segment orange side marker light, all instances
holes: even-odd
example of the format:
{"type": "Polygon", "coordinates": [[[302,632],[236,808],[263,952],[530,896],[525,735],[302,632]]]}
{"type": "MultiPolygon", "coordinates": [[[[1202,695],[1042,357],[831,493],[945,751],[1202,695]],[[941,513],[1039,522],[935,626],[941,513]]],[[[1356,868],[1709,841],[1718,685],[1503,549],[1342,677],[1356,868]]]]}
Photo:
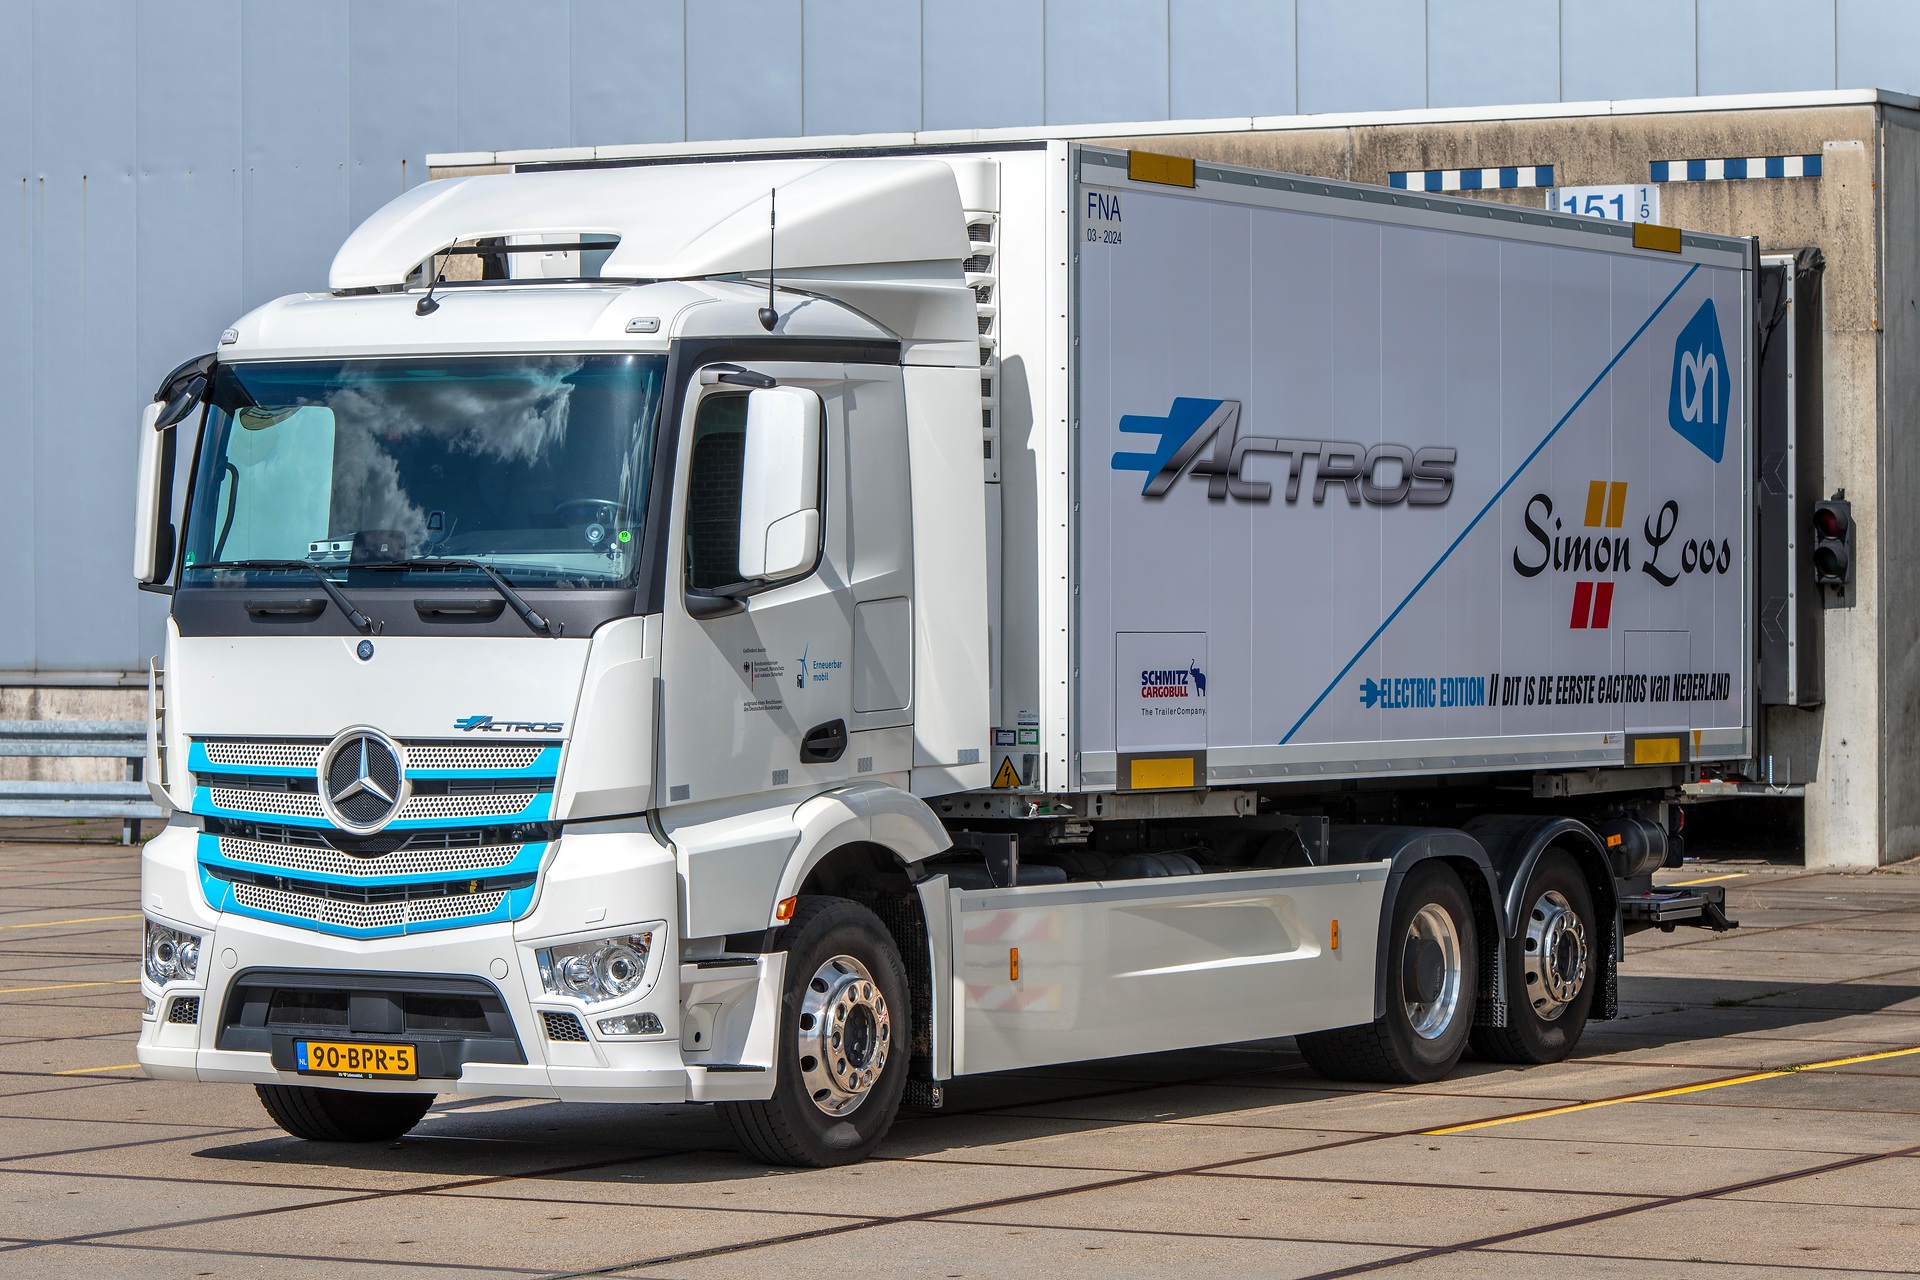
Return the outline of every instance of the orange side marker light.
{"type": "Polygon", "coordinates": [[[780,901],[776,906],[774,917],[776,921],[781,922],[789,921],[793,918],[797,905],[797,897],[789,897],[780,901]]]}
{"type": "Polygon", "coordinates": [[[1020,977],[1020,970],[1019,951],[1017,947],[1011,947],[1009,951],[1009,980],[1017,982],[1020,977]]]}
{"type": "Polygon", "coordinates": [[[1331,921],[1329,949],[1333,950],[1337,950],[1339,946],[1339,921],[1335,919],[1331,921]]]}

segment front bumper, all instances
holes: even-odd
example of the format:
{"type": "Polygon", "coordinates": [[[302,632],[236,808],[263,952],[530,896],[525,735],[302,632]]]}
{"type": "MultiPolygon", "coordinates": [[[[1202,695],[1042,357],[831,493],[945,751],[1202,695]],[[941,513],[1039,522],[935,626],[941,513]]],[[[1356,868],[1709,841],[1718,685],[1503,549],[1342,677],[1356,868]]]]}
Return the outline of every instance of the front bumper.
{"type": "Polygon", "coordinates": [[[703,1068],[689,1068],[682,1051],[677,878],[672,852],[641,829],[563,835],[543,874],[533,909],[518,922],[497,922],[422,934],[353,939],[212,910],[200,886],[192,826],[169,826],[144,851],[142,901],[149,917],[203,936],[196,979],[158,987],[142,973],[143,992],[157,1005],[155,1017],[143,1023],[136,1056],[152,1077],[194,1080],[309,1085],[392,1092],[435,1092],[609,1102],[678,1102],[706,1094],[703,1068]],[[457,1075],[392,1081],[316,1077],[276,1068],[272,1051],[232,1046],[250,1037],[220,1033],[237,1015],[235,988],[260,971],[310,971],[341,976],[343,986],[379,986],[381,975],[443,975],[459,984],[484,983],[498,993],[525,1062],[459,1061],[457,1075]],[[543,992],[533,955],[540,946],[642,930],[654,932],[646,979],[634,996],[592,1007],[543,992]],[[607,1038],[596,1027],[600,1018],[644,1011],[659,1017],[662,1033],[640,1038],[607,1038]],[[575,1015],[585,1040],[553,1040],[541,1015],[546,1012],[575,1015]],[[197,1022],[168,1021],[175,998],[199,998],[197,1022]]]}

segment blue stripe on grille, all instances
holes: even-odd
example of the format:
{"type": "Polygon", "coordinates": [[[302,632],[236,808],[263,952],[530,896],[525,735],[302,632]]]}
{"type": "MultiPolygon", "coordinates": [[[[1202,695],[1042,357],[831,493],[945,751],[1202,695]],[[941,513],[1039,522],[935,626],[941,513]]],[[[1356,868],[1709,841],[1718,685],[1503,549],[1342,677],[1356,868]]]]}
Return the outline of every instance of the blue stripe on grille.
{"type": "MultiPolygon", "coordinates": [[[[557,776],[561,748],[556,743],[542,746],[538,755],[528,765],[518,768],[456,769],[409,768],[406,775],[411,778],[430,779],[549,778],[557,776]]],[[[309,766],[286,766],[215,764],[207,755],[204,743],[196,740],[190,744],[188,768],[194,773],[239,776],[311,778],[315,776],[316,768],[309,766]]]]}
{"type": "Polygon", "coordinates": [[[220,867],[317,883],[327,883],[369,888],[425,883],[442,883],[467,879],[487,879],[538,873],[550,842],[525,843],[512,861],[497,867],[470,870],[428,871],[377,876],[352,876],[320,871],[293,868],[230,857],[221,852],[218,835],[203,833],[198,836],[197,857],[202,867],[220,867]]]}

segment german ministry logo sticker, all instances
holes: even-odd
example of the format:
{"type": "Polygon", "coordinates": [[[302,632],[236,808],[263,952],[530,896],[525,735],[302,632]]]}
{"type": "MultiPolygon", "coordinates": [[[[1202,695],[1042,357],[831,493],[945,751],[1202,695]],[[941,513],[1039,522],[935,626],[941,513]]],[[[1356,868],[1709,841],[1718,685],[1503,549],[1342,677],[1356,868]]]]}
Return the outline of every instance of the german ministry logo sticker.
{"type": "Polygon", "coordinates": [[[1717,463],[1723,459],[1731,382],[1713,300],[1707,299],[1680,332],[1676,340],[1669,403],[1669,423],[1675,431],[1717,463]]]}

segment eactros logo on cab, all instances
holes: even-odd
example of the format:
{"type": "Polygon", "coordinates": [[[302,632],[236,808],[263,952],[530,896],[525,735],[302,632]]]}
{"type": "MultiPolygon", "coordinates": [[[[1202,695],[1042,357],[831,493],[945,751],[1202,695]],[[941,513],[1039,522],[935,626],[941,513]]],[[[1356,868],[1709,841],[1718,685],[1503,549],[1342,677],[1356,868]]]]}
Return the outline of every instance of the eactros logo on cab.
{"type": "Polygon", "coordinates": [[[499,721],[492,716],[476,715],[462,718],[454,721],[454,729],[464,732],[513,733],[560,733],[563,729],[563,722],[533,722],[499,721]]]}
{"type": "Polygon", "coordinates": [[[1414,449],[1410,446],[1239,434],[1241,401],[1177,397],[1166,416],[1124,415],[1118,424],[1121,432],[1159,436],[1153,452],[1115,452],[1110,463],[1113,469],[1144,471],[1143,496],[1163,497],[1183,474],[1207,478],[1209,499],[1269,502],[1275,483],[1246,477],[1243,470],[1250,456],[1285,456],[1285,502],[1296,503],[1311,463],[1313,503],[1324,503],[1329,487],[1338,487],[1351,505],[1445,505],[1452,493],[1457,449],[1443,446],[1414,449]]]}

